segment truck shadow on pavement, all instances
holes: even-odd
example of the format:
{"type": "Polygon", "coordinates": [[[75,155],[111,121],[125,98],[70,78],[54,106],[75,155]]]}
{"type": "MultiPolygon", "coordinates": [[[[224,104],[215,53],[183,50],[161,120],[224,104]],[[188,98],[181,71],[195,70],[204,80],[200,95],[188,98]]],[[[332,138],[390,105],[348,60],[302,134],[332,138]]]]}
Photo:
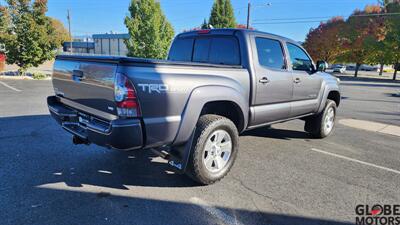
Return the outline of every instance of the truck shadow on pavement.
{"type": "MultiPolygon", "coordinates": [[[[216,207],[217,213],[188,199],[184,200],[175,200],[171,195],[172,188],[191,187],[198,185],[188,178],[172,173],[169,166],[150,151],[139,151],[127,153],[109,150],[94,146],[74,146],[71,142],[71,137],[51,119],[49,115],[38,115],[36,116],[27,116],[0,118],[0,201],[3,208],[0,212],[0,218],[1,224],[219,224],[223,223],[230,224],[281,224],[294,225],[299,224],[310,225],[319,224],[346,225],[351,223],[315,218],[311,218],[243,209],[216,207]],[[140,186],[151,187],[162,187],[153,189],[164,199],[147,196],[142,190],[153,190],[140,188],[140,186]],[[220,218],[221,212],[228,217],[220,218]]],[[[279,138],[304,138],[306,134],[301,132],[279,130],[260,129],[251,131],[255,134],[279,138]]],[[[209,185],[207,188],[212,190],[217,188],[209,185]]],[[[196,193],[194,188],[190,189],[185,190],[196,193]]]]}
{"type": "Polygon", "coordinates": [[[28,181],[33,182],[32,185],[37,185],[45,183],[64,182],[69,186],[74,187],[79,187],[83,184],[88,184],[105,187],[123,189],[127,186],[185,187],[197,186],[199,185],[183,175],[173,173],[173,168],[168,165],[166,161],[158,157],[150,150],[141,150],[129,152],[122,152],[115,150],[111,150],[93,145],[88,146],[84,145],[72,145],[72,136],[55,123],[49,115],[43,115],[39,116],[28,116],[0,118],[0,137],[1,145],[0,150],[6,159],[4,159],[6,165],[15,166],[12,162],[23,162],[26,172],[31,173],[30,176],[26,174],[28,181]]]}
{"type": "Polygon", "coordinates": [[[314,218],[257,211],[224,207],[206,208],[195,203],[169,200],[161,200],[157,199],[111,195],[104,197],[99,197],[91,193],[77,192],[73,192],[61,190],[41,189],[36,189],[31,191],[31,195],[35,195],[38,199],[25,199],[16,212],[11,212],[11,208],[6,208],[3,216],[1,211],[2,225],[27,224],[56,224],[60,225],[79,224],[94,224],[99,225],[108,224],[154,224],[177,225],[213,225],[217,224],[236,225],[246,224],[247,225],[350,225],[355,224],[350,222],[343,222],[325,219],[314,218]],[[32,208],[30,204],[36,204],[32,208]]]}
{"type": "MultiPolygon", "coordinates": [[[[23,162],[24,166],[21,177],[26,177],[28,182],[35,186],[48,183],[64,182],[69,187],[80,187],[84,184],[126,190],[128,186],[165,187],[192,187],[200,185],[183,175],[173,172],[175,170],[159,157],[150,150],[139,150],[128,152],[124,152],[108,149],[94,145],[72,145],[72,136],[65,131],[48,115],[40,115],[36,116],[27,116],[0,118],[0,149],[6,165],[10,165],[10,168],[21,166],[11,162],[23,162]]],[[[306,139],[311,137],[305,132],[270,128],[260,128],[245,132],[243,136],[254,136],[288,140],[293,139],[306,139]]]]}

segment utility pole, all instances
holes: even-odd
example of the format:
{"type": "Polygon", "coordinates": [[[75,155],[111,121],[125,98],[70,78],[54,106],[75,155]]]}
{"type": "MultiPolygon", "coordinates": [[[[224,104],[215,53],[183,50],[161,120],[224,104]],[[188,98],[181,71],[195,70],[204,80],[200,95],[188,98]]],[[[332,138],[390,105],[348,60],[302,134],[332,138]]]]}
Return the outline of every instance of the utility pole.
{"type": "Polygon", "coordinates": [[[67,13],[68,25],[69,29],[70,43],[70,52],[72,55],[73,51],[73,46],[72,42],[73,40],[71,32],[71,20],[70,15],[70,11],[68,8],[67,13]]]}
{"type": "MultiPolygon", "coordinates": [[[[248,2],[247,22],[247,29],[249,29],[251,24],[250,25],[251,15],[251,4],[250,0],[248,2]]],[[[267,3],[263,4],[255,5],[254,8],[259,7],[266,7],[271,6],[271,3],[267,3]]]]}
{"type": "Polygon", "coordinates": [[[250,18],[251,8],[251,4],[249,0],[248,5],[247,20],[247,24],[246,28],[249,29],[250,27],[250,18]]]}

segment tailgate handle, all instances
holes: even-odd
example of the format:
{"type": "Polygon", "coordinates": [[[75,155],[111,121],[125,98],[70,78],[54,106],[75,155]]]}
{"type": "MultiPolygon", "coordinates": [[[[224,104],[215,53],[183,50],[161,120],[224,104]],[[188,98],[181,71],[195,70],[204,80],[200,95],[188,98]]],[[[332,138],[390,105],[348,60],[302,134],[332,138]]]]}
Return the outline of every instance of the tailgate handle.
{"type": "Polygon", "coordinates": [[[79,70],[73,70],[73,76],[82,78],[84,76],[83,71],[79,70]]]}
{"type": "Polygon", "coordinates": [[[79,70],[73,70],[72,78],[73,80],[78,82],[82,80],[84,78],[84,74],[83,71],[79,70]]]}

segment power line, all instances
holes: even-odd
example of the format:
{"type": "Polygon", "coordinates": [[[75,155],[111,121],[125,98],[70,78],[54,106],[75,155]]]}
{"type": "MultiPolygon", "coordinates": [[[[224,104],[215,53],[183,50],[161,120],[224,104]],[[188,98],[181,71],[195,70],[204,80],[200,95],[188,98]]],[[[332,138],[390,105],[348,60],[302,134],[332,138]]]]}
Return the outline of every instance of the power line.
{"type": "MultiPolygon", "coordinates": [[[[325,16],[323,17],[308,17],[290,18],[277,18],[265,19],[253,20],[257,22],[277,21],[284,22],[284,21],[299,20],[318,19],[326,19],[336,17],[338,16],[325,16]]],[[[350,15],[346,17],[370,17],[381,16],[383,17],[400,15],[400,13],[376,13],[372,14],[368,14],[350,15]]],[[[258,23],[253,23],[256,24],[258,23]]],[[[341,17],[343,17],[342,15],[341,17]]]]}
{"type": "Polygon", "coordinates": [[[266,22],[252,23],[256,25],[267,24],[289,24],[304,23],[309,23],[324,22],[329,21],[327,20],[313,20],[309,21],[294,21],[278,22],[266,22]]]}
{"type": "Polygon", "coordinates": [[[255,22],[260,21],[258,22],[271,21],[279,21],[294,20],[311,19],[317,19],[332,18],[332,16],[325,16],[321,17],[305,17],[289,18],[279,18],[263,19],[258,19],[253,21],[255,22]]]}
{"type": "Polygon", "coordinates": [[[389,16],[400,15],[400,13],[377,13],[373,14],[365,14],[353,15],[348,16],[350,17],[363,17],[378,16],[389,16]]]}

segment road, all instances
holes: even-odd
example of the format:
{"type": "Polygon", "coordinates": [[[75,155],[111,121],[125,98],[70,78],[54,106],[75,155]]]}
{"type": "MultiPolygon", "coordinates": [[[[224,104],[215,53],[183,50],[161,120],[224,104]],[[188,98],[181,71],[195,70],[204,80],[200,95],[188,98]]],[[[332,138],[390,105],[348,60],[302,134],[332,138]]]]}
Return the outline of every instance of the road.
{"type": "MultiPolygon", "coordinates": [[[[287,225],[304,224],[310,225],[317,224],[355,224],[355,208],[357,204],[393,203],[400,204],[400,137],[361,130],[339,124],[334,135],[322,140],[312,139],[303,132],[304,122],[299,120],[275,125],[270,129],[264,128],[246,132],[240,139],[240,152],[235,165],[229,175],[219,183],[209,186],[198,186],[185,176],[174,174],[166,162],[147,150],[126,153],[109,150],[94,146],[74,146],[69,135],[50,118],[46,106],[45,97],[52,94],[51,81],[25,81],[1,80],[0,91],[0,225],[15,224],[172,224],[283,224],[287,225]]],[[[338,119],[351,118],[400,125],[399,109],[400,97],[394,96],[400,88],[399,83],[387,83],[344,81],[343,86],[343,98],[338,119]]]]}

